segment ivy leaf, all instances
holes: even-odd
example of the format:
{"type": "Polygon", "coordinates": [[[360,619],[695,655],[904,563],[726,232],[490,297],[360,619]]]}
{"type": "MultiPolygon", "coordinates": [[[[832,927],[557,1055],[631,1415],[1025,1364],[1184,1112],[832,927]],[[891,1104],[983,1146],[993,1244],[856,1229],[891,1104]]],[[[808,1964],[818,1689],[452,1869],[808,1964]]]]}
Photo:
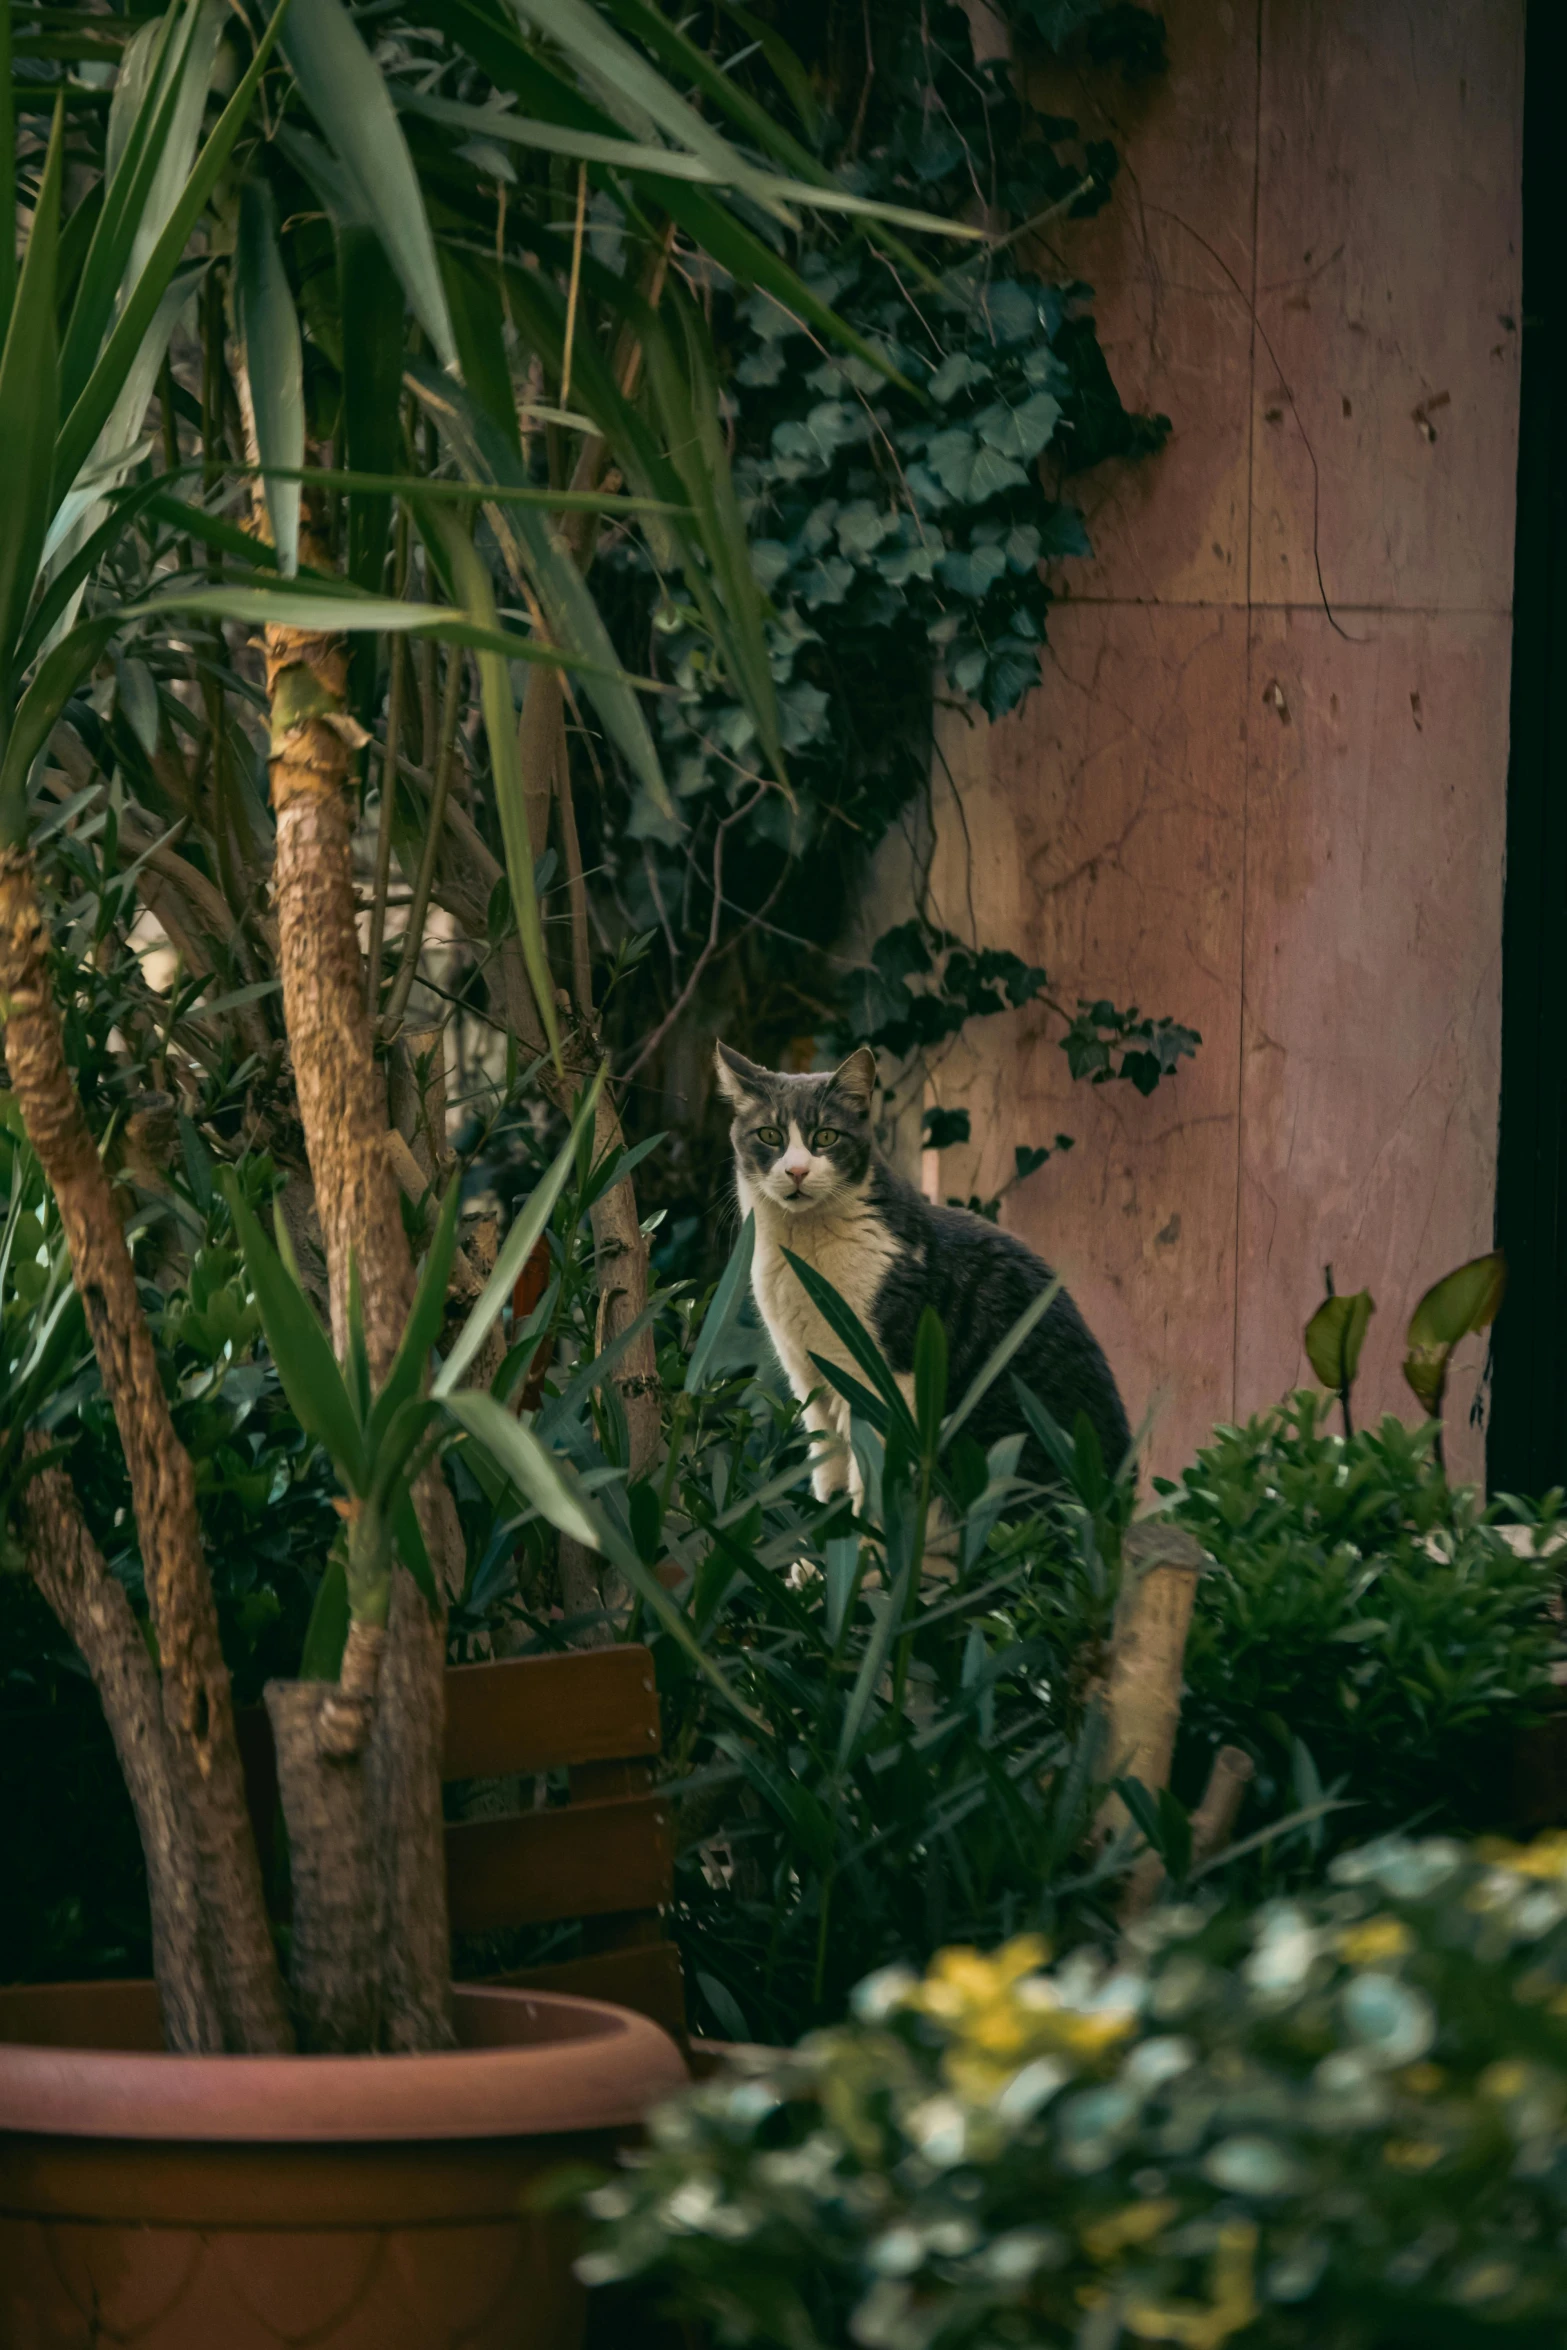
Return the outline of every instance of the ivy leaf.
{"type": "Polygon", "coordinates": [[[977,603],[1006,571],[1008,559],[1002,547],[992,545],[975,547],[968,550],[950,550],[942,556],[939,567],[943,581],[957,594],[977,603]]]}
{"type": "Polygon", "coordinates": [[[968,1143],[971,1139],[971,1114],[965,1109],[950,1110],[934,1106],[926,1109],[923,1115],[923,1148],[939,1151],[968,1143]]]}
{"type": "Polygon", "coordinates": [[[1003,489],[1026,486],[1028,478],[1022,467],[1003,452],[980,443],[970,427],[953,427],[933,437],[927,451],[928,462],[945,492],[960,503],[977,506],[1003,489]]]}
{"type": "Polygon", "coordinates": [[[930,397],[944,407],[959,391],[992,380],[992,368],[965,351],[960,350],[949,353],[931,375],[927,387],[930,397]]]}
{"type": "Polygon", "coordinates": [[[845,554],[866,559],[890,536],[898,532],[900,517],[879,508],[870,499],[859,499],[844,507],[837,520],[837,539],[845,554]]]}
{"type": "Polygon", "coordinates": [[[855,577],[854,565],[840,557],[835,557],[812,565],[799,576],[797,584],[801,599],[810,609],[841,603],[855,577]]]}
{"type": "Polygon", "coordinates": [[[1052,507],[1042,523],[1040,554],[1045,558],[1075,557],[1086,558],[1092,555],[1093,549],[1082,515],[1076,507],[1063,503],[1052,507]]]}
{"type": "Polygon", "coordinates": [[[984,443],[1004,456],[1022,459],[1035,457],[1051,439],[1061,415],[1061,404],[1049,391],[1035,391],[1016,409],[998,401],[980,413],[975,425],[984,443]]]}
{"type": "Polygon", "coordinates": [[[1038,334],[1044,321],[1040,297],[1042,289],[1030,289],[1018,280],[993,281],[982,294],[981,303],[990,331],[998,342],[1004,345],[1016,344],[1038,334]]]}

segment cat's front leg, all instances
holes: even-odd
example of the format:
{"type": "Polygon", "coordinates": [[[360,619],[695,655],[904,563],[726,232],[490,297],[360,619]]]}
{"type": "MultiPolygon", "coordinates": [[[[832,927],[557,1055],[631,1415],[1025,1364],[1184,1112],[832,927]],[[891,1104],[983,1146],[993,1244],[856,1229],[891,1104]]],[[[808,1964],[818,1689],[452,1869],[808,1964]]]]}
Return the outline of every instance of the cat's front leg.
{"type": "Polygon", "coordinates": [[[805,1403],[803,1415],[806,1426],[818,1440],[812,1447],[812,1490],[817,1502],[826,1502],[850,1485],[854,1474],[854,1465],[842,1421],[847,1421],[847,1412],[834,1397],[817,1390],[805,1403]]]}

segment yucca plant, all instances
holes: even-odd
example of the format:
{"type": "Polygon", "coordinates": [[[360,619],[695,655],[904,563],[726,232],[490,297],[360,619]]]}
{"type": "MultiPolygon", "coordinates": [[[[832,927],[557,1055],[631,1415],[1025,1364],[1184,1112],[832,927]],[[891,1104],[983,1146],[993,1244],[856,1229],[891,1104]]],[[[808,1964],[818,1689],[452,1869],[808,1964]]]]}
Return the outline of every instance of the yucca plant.
{"type": "MultiPolygon", "coordinates": [[[[439,1782],[444,1605],[462,1573],[458,1527],[436,1454],[460,1426],[584,1545],[597,1530],[494,1398],[460,1399],[450,1384],[502,1307],[492,1280],[434,1398],[423,1394],[457,1215],[449,1195],[417,1285],[389,1142],[386,1048],[396,1052],[433,903],[490,948],[492,1011],[559,1107],[573,1106],[598,1061],[563,725],[578,691],[667,822],[679,821],[639,702],[586,583],[600,516],[647,529],[746,705],[779,782],[784,770],[756,590],[741,548],[700,308],[682,283],[712,260],[833,332],[837,324],[762,233],[800,201],[877,215],[819,171],[781,178],[777,137],[684,35],[640,1],[528,0],[514,8],[445,0],[358,20],[339,0],[287,0],[264,17],[178,0],[154,20],[56,10],[0,63],[0,129],[26,226],[18,273],[0,272],[0,979],[10,1086],[51,1195],[129,1475],[161,1694],[143,1745],[155,1957],[173,2047],[439,2046],[449,2035],[439,1782]],[[190,1464],[170,1418],[113,1181],[74,1080],[61,1020],[80,940],[55,957],[39,855],[84,856],[96,830],[104,879],[130,849],[121,938],[141,897],[186,965],[170,1005],[142,998],[170,1060],[262,1095],[277,1134],[303,1133],[303,1225],[320,1235],[330,1346],[235,1197],[234,1212],[278,1364],[343,1481],[340,1647],[323,1617],[299,1716],[326,1873],[357,1870],[378,1928],[281,1977],[264,1906],[190,1464]],[[368,741],[381,798],[366,968],[354,871],[354,762],[368,741]],[[534,883],[552,829],[568,882],[571,985],[553,967],[534,883]],[[587,247],[588,188],[615,187],[631,232],[618,270],[587,247]],[[396,974],[382,973],[393,858],[412,873],[408,932],[396,974]],[[478,822],[452,778],[482,741],[488,799],[478,822]],[[264,720],[270,809],[253,787],[246,712],[264,720]],[[667,78],[671,71],[728,119],[723,131],[667,78]],[[352,2015],[321,1987],[355,1971],[352,2015]]],[[[16,1505],[42,1589],[54,1557],[108,1628],[92,1666],[113,1726],[147,1680],[142,1628],[121,1604],[58,1459],[24,1481],[16,1505]]],[[[638,1466],[656,1439],[644,1241],[628,1179],[595,1199],[607,1340],[638,1466]]],[[[604,1087],[588,1095],[598,1161],[619,1143],[604,1087]]],[[[668,1602],[627,1545],[621,1569],[655,1609],[668,1602]]]]}

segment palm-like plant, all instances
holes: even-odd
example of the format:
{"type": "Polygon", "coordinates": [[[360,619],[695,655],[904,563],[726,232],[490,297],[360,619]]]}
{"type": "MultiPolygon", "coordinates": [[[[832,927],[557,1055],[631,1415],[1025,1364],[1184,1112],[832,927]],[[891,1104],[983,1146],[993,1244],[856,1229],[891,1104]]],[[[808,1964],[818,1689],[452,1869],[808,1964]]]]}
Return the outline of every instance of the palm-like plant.
{"type": "MultiPolygon", "coordinates": [[[[456,1521],[434,1455],[461,1428],[581,1544],[596,1524],[493,1399],[423,1396],[455,1232],[452,1197],[417,1287],[388,1142],[387,1072],[376,1043],[397,1049],[432,903],[485,949],[492,1015],[567,1106],[597,1060],[582,872],[564,750],[567,710],[580,690],[663,824],[679,822],[643,712],[586,581],[604,517],[640,524],[747,706],[772,773],[784,773],[757,592],[744,555],[698,301],[703,255],[834,332],[832,315],[783,263],[765,231],[802,201],[875,214],[829,181],[647,0],[434,0],[357,20],[341,0],[286,0],[261,21],[206,0],[177,0],[154,21],[62,10],[14,44],[41,105],[1,124],[28,224],[0,356],[0,980],[11,1086],[50,1187],[130,1476],[162,1693],[148,1729],[146,1653],[56,1461],[38,1464],[18,1503],[46,1596],[48,1557],[70,1557],[77,1618],[96,1608],[105,1628],[91,1661],[113,1723],[138,1696],[156,1957],[172,2045],[266,2049],[290,2043],[437,2046],[449,2035],[439,1789],[443,1598],[462,1574],[456,1521]],[[277,1359],[307,1366],[296,1407],[331,1449],[345,1489],[340,1621],[290,1713],[307,1793],[290,1817],[298,1871],[358,1871],[376,1930],[312,1963],[299,1936],[290,2002],[268,1932],[191,1472],[170,1417],[113,1188],[66,1060],[36,849],[41,808],[64,790],[68,822],[108,819],[138,860],[140,894],[208,997],[162,1008],[164,1055],[251,1069],[279,1132],[299,1121],[324,1256],[333,1348],[235,1205],[277,1359]],[[354,867],[353,764],[368,742],[381,795],[365,968],[354,867]],[[534,888],[553,828],[567,879],[572,944],[558,985],[534,888]],[[412,877],[402,962],[383,973],[394,858],[412,877]],[[619,257],[592,249],[588,192],[615,193],[619,257]],[[251,785],[247,711],[265,718],[270,814],[251,785]],[[60,58],[114,67],[113,92],[47,78],[60,58]],[[112,710],[93,682],[119,644],[112,710]],[[264,688],[248,672],[247,633],[261,638],[264,688]]],[[[629,1180],[596,1199],[604,1312],[637,1467],[657,1437],[644,1247],[629,1180]]],[[[598,1158],[619,1142],[609,1094],[591,1097],[598,1158]]],[[[470,1356],[502,1301],[492,1281],[467,1341],[470,1356]]]]}

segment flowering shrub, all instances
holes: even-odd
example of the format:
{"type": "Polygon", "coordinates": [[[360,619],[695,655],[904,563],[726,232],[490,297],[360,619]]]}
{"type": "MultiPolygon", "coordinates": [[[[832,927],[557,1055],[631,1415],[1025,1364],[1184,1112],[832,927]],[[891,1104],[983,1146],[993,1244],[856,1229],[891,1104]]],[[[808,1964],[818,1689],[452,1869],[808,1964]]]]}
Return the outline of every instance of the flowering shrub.
{"type": "Polygon", "coordinates": [[[1000,2350],[1011,2343],[1098,2350],[1134,2343],[1326,2350],[1395,2350],[1502,2339],[1540,2345],[1567,2340],[1567,1834],[1522,1847],[1390,1839],[1341,1855],[1323,1892],[1242,1913],[1181,1905],[1150,1914],[1111,1967],[1083,1952],[1046,1972],[1042,1943],[1023,1937],[990,1956],[945,1950],[924,1977],[889,1969],[860,1985],[854,2020],[783,2054],[751,2050],[653,2116],[649,2148],[588,2199],[599,2225],[582,2270],[593,2283],[643,2277],[725,2343],[875,2350],[1000,2350]]]}

